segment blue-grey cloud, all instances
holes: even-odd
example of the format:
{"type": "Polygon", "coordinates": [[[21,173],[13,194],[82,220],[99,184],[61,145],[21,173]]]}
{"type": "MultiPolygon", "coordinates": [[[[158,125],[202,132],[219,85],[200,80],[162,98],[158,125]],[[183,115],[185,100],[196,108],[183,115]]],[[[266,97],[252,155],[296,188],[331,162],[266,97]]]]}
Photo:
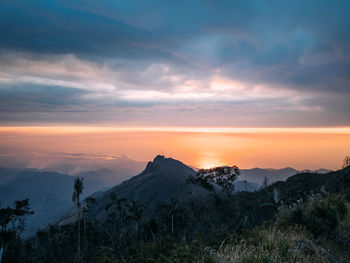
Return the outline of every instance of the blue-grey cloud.
{"type": "Polygon", "coordinates": [[[0,98],[1,119],[7,122],[28,120],[24,111],[31,113],[33,121],[55,120],[62,122],[128,121],[133,124],[154,122],[167,124],[167,116],[172,116],[179,125],[193,123],[207,125],[224,125],[228,115],[240,120],[237,125],[290,126],[302,126],[350,125],[349,109],[347,102],[350,96],[350,2],[345,0],[331,1],[236,1],[136,1],[31,1],[3,0],[0,5],[0,98]],[[210,121],[205,115],[212,117],[210,121]]]}

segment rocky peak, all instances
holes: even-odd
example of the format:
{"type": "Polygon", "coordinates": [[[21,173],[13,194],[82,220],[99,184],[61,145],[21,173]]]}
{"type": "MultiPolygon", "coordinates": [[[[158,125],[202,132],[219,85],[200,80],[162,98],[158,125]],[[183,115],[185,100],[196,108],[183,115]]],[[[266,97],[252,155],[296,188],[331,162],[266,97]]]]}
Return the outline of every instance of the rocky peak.
{"type": "Polygon", "coordinates": [[[157,155],[154,159],[154,160],[148,163],[145,170],[144,169],[143,174],[146,173],[155,172],[153,171],[172,172],[176,171],[178,172],[182,172],[185,170],[190,170],[187,172],[193,172],[192,169],[181,162],[177,160],[170,158],[166,158],[165,156],[161,155],[157,155]]]}

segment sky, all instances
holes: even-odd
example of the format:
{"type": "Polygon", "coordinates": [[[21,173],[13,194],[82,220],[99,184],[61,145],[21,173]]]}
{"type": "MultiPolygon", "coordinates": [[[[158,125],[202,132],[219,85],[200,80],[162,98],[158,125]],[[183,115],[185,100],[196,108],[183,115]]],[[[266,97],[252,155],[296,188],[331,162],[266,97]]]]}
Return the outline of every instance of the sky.
{"type": "Polygon", "coordinates": [[[79,1],[38,1],[0,0],[0,126],[50,126],[54,125],[85,126],[151,127],[156,126],[205,127],[350,127],[350,1],[304,1],[153,1],[79,1]]]}
{"type": "Polygon", "coordinates": [[[292,166],[298,169],[321,168],[337,169],[350,147],[350,0],[325,1],[321,0],[297,1],[268,0],[212,1],[207,0],[173,1],[149,0],[145,1],[39,0],[28,1],[16,0],[0,0],[0,166],[53,167],[53,162],[78,156],[87,162],[94,159],[113,160],[117,156],[127,156],[135,160],[145,162],[162,152],[196,167],[207,167],[226,164],[236,164],[243,168],[292,166]]]}
{"type": "Polygon", "coordinates": [[[277,168],[292,167],[299,170],[324,168],[335,170],[340,169],[344,156],[349,155],[350,143],[350,128],[292,128],[248,128],[189,128],[183,127],[167,128],[155,127],[142,129],[138,128],[74,127],[0,127],[0,166],[35,168],[58,171],[72,174],[84,171],[104,169],[121,170],[120,164],[125,163],[136,166],[129,161],[132,160],[145,163],[140,167],[145,167],[146,162],[151,161],[158,154],[177,159],[196,168],[207,168],[225,165],[236,165],[241,168],[277,168]]]}

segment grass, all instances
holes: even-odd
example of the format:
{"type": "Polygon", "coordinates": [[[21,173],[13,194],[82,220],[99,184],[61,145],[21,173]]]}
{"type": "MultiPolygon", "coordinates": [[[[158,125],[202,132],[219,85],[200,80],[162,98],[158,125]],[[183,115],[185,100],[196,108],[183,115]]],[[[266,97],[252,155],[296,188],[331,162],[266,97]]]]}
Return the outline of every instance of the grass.
{"type": "Polygon", "coordinates": [[[306,235],[304,230],[299,227],[291,227],[284,230],[278,228],[275,224],[267,226],[259,227],[254,229],[246,233],[244,239],[238,239],[232,243],[225,246],[216,252],[215,257],[216,261],[222,263],[230,262],[245,263],[260,263],[295,262],[328,262],[323,255],[322,248],[316,247],[310,239],[306,235]]]}
{"type": "Polygon", "coordinates": [[[350,262],[350,217],[348,212],[349,206],[340,195],[331,195],[323,198],[320,197],[299,206],[292,208],[289,212],[285,213],[275,222],[266,223],[265,225],[247,231],[237,236],[227,244],[222,246],[213,254],[216,262],[221,263],[278,263],[283,262],[287,263],[306,262],[314,263],[333,262],[350,262]]]}

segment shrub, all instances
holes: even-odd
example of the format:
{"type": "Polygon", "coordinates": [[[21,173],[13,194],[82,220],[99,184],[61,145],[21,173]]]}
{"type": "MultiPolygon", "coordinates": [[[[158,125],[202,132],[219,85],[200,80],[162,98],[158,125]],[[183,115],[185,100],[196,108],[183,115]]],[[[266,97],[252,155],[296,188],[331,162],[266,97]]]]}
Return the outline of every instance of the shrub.
{"type": "Polygon", "coordinates": [[[298,225],[303,226],[309,231],[317,237],[318,236],[325,234],[327,235],[331,233],[338,227],[340,223],[344,218],[347,212],[347,208],[344,199],[341,195],[337,195],[333,194],[328,196],[324,198],[320,197],[301,206],[298,206],[289,210],[278,218],[278,222],[282,225],[288,226],[289,225],[298,225]]]}

